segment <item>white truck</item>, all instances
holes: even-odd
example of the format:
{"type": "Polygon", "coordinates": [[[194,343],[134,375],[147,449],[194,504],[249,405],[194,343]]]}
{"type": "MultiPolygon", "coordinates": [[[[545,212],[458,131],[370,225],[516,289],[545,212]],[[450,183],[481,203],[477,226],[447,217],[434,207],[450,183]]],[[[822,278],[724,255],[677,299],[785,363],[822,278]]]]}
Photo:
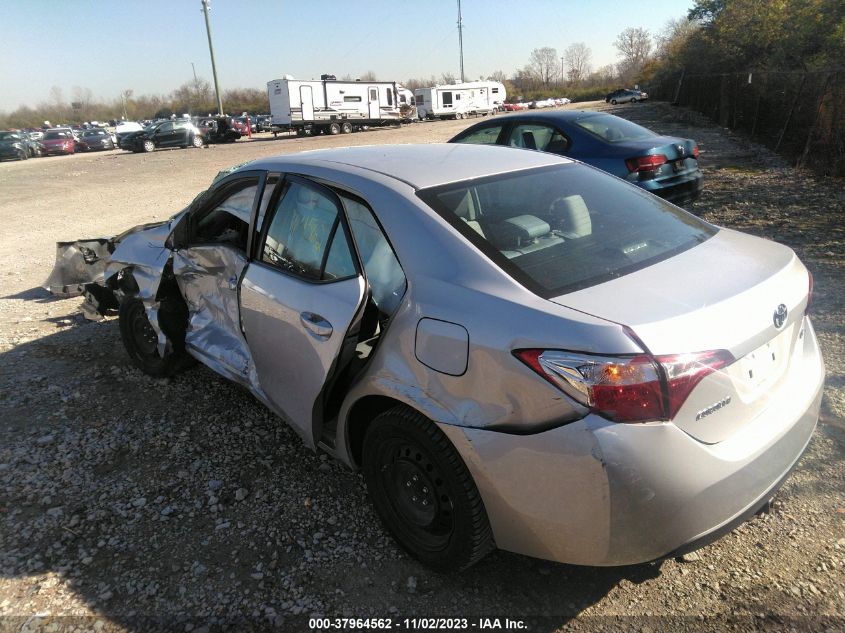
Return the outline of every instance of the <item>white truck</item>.
{"type": "Polygon", "coordinates": [[[460,119],[472,115],[484,115],[493,114],[501,109],[506,98],[506,89],[502,83],[493,81],[478,81],[444,85],[437,85],[433,87],[416,89],[414,94],[417,112],[420,119],[450,118],[460,119]]]}
{"type": "Polygon", "coordinates": [[[331,134],[348,133],[372,126],[397,125],[407,118],[412,94],[396,82],[338,81],[331,75],[323,75],[320,80],[296,80],[289,76],[268,82],[267,87],[273,130],[276,134],[281,131],[294,131],[299,135],[324,133],[331,134]]]}

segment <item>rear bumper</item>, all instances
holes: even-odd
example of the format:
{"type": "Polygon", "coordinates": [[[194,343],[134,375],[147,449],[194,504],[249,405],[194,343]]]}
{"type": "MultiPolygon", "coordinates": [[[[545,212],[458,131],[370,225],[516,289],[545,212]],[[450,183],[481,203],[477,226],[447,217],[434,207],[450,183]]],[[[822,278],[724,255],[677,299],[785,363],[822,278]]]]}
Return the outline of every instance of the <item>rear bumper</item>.
{"type": "Polygon", "coordinates": [[[541,433],[521,436],[445,425],[439,425],[455,445],[470,470],[482,496],[498,548],[566,563],[602,566],[636,564],[691,550],[715,539],[751,515],[771,497],[802,455],[815,429],[821,400],[824,371],[819,353],[803,369],[808,372],[801,392],[776,393],[768,410],[725,441],[710,445],[701,443],[671,423],[615,424],[591,414],[580,421],[541,433]]]}
{"type": "Polygon", "coordinates": [[[645,189],[675,204],[681,205],[687,203],[692,202],[700,196],[703,186],[703,175],[699,170],[693,174],[666,181],[643,181],[635,183],[645,189]]]}

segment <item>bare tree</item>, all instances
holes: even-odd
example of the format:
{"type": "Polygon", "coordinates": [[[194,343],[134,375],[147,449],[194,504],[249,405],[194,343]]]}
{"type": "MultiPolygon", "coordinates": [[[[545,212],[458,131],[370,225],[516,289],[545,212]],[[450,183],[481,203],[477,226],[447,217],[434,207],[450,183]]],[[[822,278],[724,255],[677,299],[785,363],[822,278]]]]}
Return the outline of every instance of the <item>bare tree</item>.
{"type": "Polygon", "coordinates": [[[446,72],[441,74],[439,83],[443,85],[448,85],[457,83],[457,78],[452,72],[446,72]]]}
{"type": "Polygon", "coordinates": [[[556,50],[550,46],[532,50],[529,60],[529,67],[532,73],[544,87],[549,86],[559,75],[559,58],[556,50]]]}
{"type": "Polygon", "coordinates": [[[577,84],[584,80],[590,73],[591,50],[584,42],[579,42],[569,46],[564,53],[564,57],[567,77],[570,82],[577,84]]]}
{"type": "Polygon", "coordinates": [[[496,70],[487,77],[487,81],[496,81],[501,83],[505,82],[507,78],[505,74],[502,70],[496,70]]]}
{"type": "Polygon", "coordinates": [[[701,27],[698,23],[689,20],[685,18],[669,19],[662,32],[655,36],[656,48],[655,53],[656,57],[665,59],[673,55],[673,49],[678,49],[686,44],[687,40],[701,27]]]}
{"type": "Polygon", "coordinates": [[[618,35],[614,43],[622,59],[618,64],[620,75],[627,79],[635,75],[641,71],[651,52],[652,46],[651,36],[648,30],[641,28],[628,28],[618,35]]]}
{"type": "Polygon", "coordinates": [[[377,81],[376,74],[371,70],[366,72],[359,76],[358,81],[371,82],[377,81]]]}

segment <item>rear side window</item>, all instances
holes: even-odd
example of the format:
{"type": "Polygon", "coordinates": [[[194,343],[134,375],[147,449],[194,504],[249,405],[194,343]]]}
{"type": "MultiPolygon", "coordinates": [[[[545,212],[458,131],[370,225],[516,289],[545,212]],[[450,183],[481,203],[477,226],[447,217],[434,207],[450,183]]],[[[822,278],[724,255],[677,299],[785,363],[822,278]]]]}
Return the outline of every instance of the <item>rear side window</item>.
{"type": "Polygon", "coordinates": [[[261,252],[261,260],[298,276],[315,281],[324,281],[348,278],[357,274],[346,235],[334,197],[324,190],[294,181],[285,192],[277,207],[268,230],[261,252]]]}
{"type": "Polygon", "coordinates": [[[495,144],[501,132],[503,125],[491,125],[467,134],[464,136],[456,140],[455,142],[466,144],[495,144]]]}
{"type": "Polygon", "coordinates": [[[542,124],[521,124],[513,127],[508,139],[508,146],[551,152],[551,153],[563,154],[568,148],[569,142],[556,128],[542,124]]]}
{"type": "Polygon", "coordinates": [[[420,191],[418,195],[496,264],[522,284],[545,299],[598,284],[659,262],[709,239],[717,229],[680,209],[631,185],[584,165],[568,164],[499,175],[420,191]]]}

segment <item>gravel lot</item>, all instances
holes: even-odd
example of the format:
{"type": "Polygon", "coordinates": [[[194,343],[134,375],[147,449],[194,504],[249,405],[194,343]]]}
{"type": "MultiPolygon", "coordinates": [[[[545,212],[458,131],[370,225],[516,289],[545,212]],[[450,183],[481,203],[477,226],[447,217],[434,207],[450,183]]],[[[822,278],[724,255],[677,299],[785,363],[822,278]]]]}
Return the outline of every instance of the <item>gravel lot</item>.
{"type": "Polygon", "coordinates": [[[531,630],[845,630],[845,274],[845,196],[842,185],[791,168],[769,152],[690,113],[657,103],[610,107],[595,102],[586,106],[611,111],[664,133],[697,139],[707,188],[692,210],[709,221],[784,242],[796,250],[815,275],[814,321],[829,370],[821,423],[799,468],[777,496],[771,508],[720,541],[679,560],[625,568],[586,568],[554,564],[498,551],[464,574],[446,577],[427,570],[403,554],[379,526],[360,476],[303,447],[297,436],[244,391],[200,366],[168,380],[152,380],[131,367],[121,345],[116,319],[90,324],[79,315],[80,299],[56,300],[39,288],[52,267],[56,241],[112,235],[138,223],[164,219],[185,205],[223,168],[258,157],[337,145],[443,141],[473,121],[423,123],[339,137],[273,139],[269,134],[234,145],[136,155],[119,151],[0,164],[0,457],[0,630],[240,630],[275,626],[282,630],[308,630],[308,616],[399,618],[428,616],[469,617],[469,628],[481,628],[479,618],[525,619],[531,630]]]}

